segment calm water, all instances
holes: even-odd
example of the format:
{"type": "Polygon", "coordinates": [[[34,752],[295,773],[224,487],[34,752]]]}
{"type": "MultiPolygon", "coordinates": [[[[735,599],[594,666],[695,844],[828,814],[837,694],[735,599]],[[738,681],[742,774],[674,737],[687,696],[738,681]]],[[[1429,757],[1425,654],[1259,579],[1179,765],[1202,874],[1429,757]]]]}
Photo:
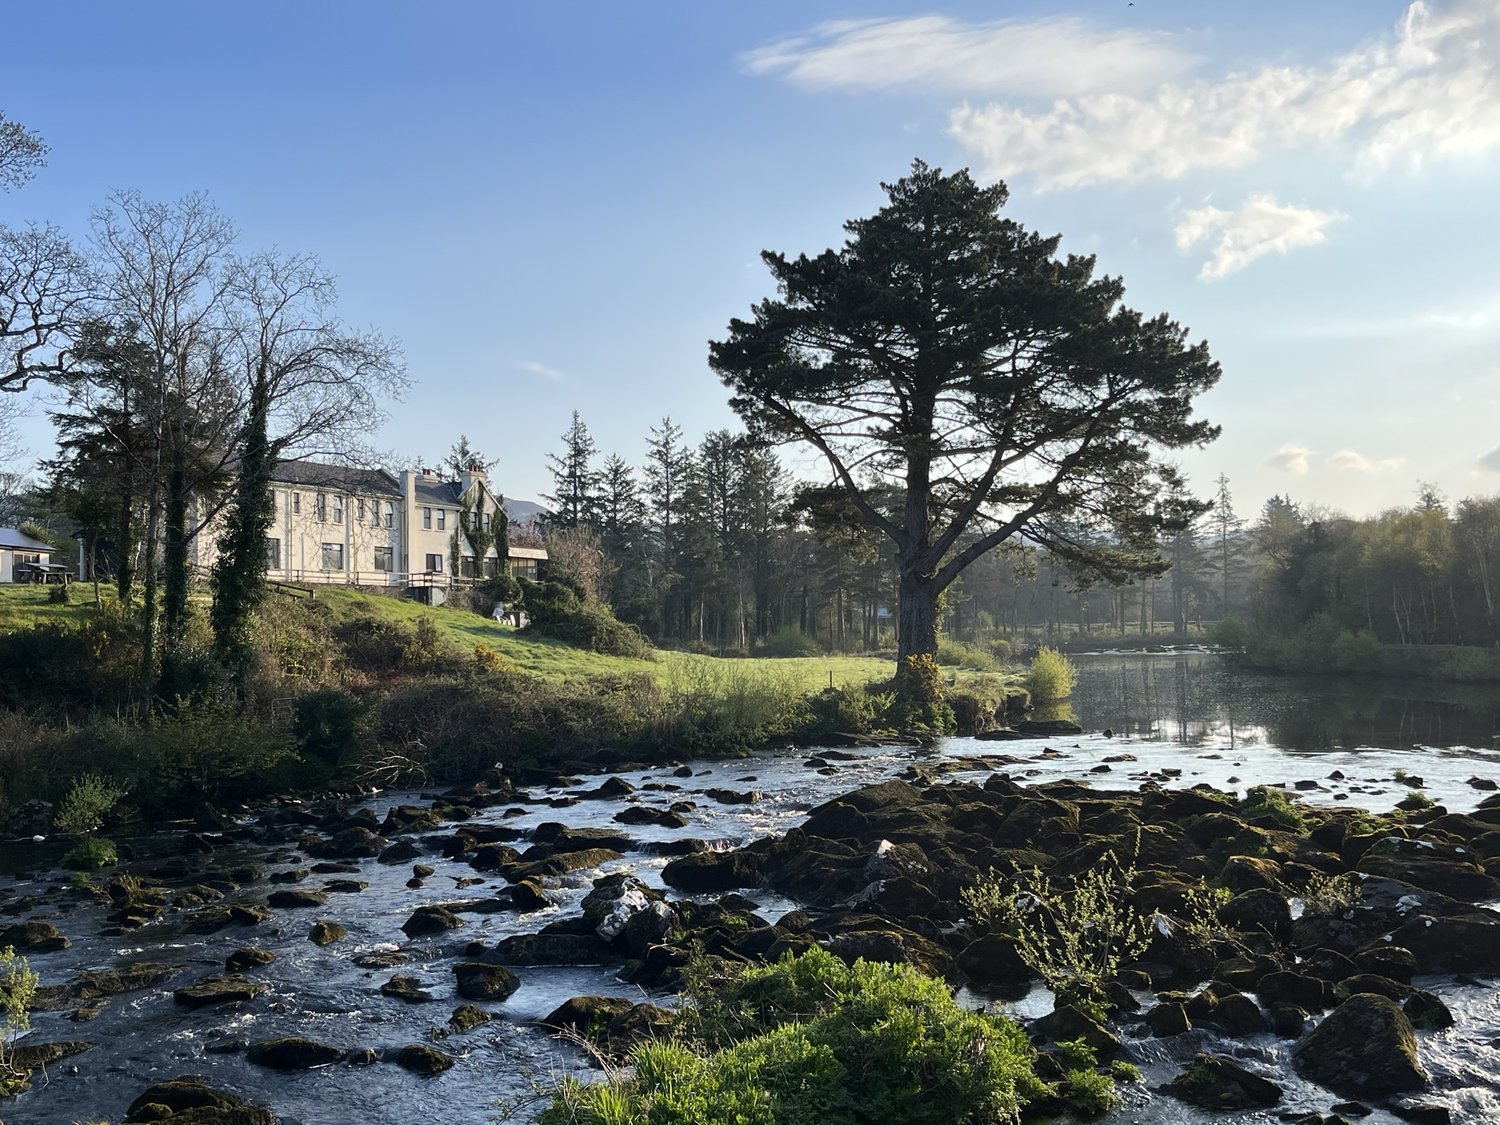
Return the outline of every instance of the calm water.
{"type": "MultiPolygon", "coordinates": [[[[400,1125],[431,1118],[458,1123],[488,1121],[497,1097],[514,1098],[585,1062],[532,1024],[567,997],[584,993],[648,996],[613,979],[614,966],[516,969],[523,985],[508,1002],[484,1004],[496,1021],[439,1045],[460,1057],[452,1071],[424,1082],[389,1064],[360,1069],[339,1065],[289,1076],[249,1065],[241,1053],[206,1050],[217,1039],[251,1040],[295,1033],[343,1046],[389,1048],[420,1041],[457,1006],[451,968],[467,940],[495,941],[574,914],[594,877],[624,869],[659,887],[664,858],[650,853],[652,842],[693,835],[724,847],[788,829],[812,806],[852,788],[921,767],[978,779],[990,771],[973,757],[1007,754],[1010,773],[1029,779],[1078,778],[1116,789],[1149,780],[1239,788],[1258,783],[1319,779],[1304,799],[1388,808],[1411,790],[1392,781],[1397,767],[1422,776],[1432,796],[1454,810],[1471,809],[1483,795],[1466,784],[1469,777],[1500,775],[1494,743],[1500,693],[1424,690],[1397,699],[1388,687],[1243,676],[1208,655],[1084,656],[1073,707],[1087,734],[1001,743],[954,738],[932,749],[886,748],[836,763],[831,777],[804,765],[811,747],[698,766],[686,780],[660,769],[620,775],[642,788],[636,799],[663,807],[683,798],[698,802],[687,829],[633,828],[642,848],[597,870],[550,882],[551,909],[533,915],[464,915],[467,924],[450,934],[408,943],[399,927],[418,904],[492,895],[504,881],[454,890],[473,869],[435,854],[451,830],[416,838],[437,873],[420,890],[405,887],[411,868],[361,861],[362,894],[334,894],[325,908],[277,912],[270,922],[205,936],[186,933],[172,916],[122,939],[99,936],[103,910],[67,890],[62,872],[46,868],[47,844],[9,856],[14,876],[0,905],[29,900],[19,917],[48,916],[75,941],[70,950],[31,958],[44,983],[58,983],[83,970],[145,959],[183,967],[164,986],[112,998],[95,1021],[74,1025],[57,1012],[34,1015],[38,1039],[88,1039],[99,1046],[60,1065],[31,1092],[0,1104],[3,1121],[53,1125],[121,1117],[130,1100],[152,1081],[191,1072],[270,1105],[290,1123],[400,1125]],[[272,949],[280,959],[252,974],[272,987],[259,1001],[227,1008],[186,1011],[172,1004],[171,989],[218,970],[229,951],[246,944],[272,949]],[[438,1002],[412,1006],[377,992],[393,971],[417,976],[438,1002]],[[354,954],[401,945],[415,954],[406,967],[371,973],[349,963],[354,954]],[[765,797],[754,805],[720,806],[700,792],[715,786],[759,789],[765,797]],[[316,917],[346,925],[349,939],[321,949],[305,938],[316,917]]],[[[1487,1043],[1500,1035],[1500,993],[1435,981],[1461,1018],[1457,1029],[1423,1035],[1423,1057],[1461,1120],[1500,1120],[1499,1053],[1487,1043]]],[[[1288,1088],[1288,1108],[1325,1113],[1335,1098],[1298,1082],[1286,1063],[1287,1044],[1267,1036],[1226,1047],[1194,1034],[1127,1045],[1154,1084],[1169,1079],[1191,1049],[1243,1052],[1288,1088]]],[[[611,828],[622,801],[585,801],[563,809],[533,805],[504,823],[524,830],[546,821],[611,828]]],[[[1265,1116],[1210,1117],[1137,1089],[1112,1122],[1268,1121],[1265,1116]]],[[[272,872],[300,862],[284,848],[275,858],[252,850],[216,856],[227,865],[252,860],[272,872]]],[[[757,893],[764,914],[773,919],[794,904],[757,893]]],[[[378,814],[414,795],[391,793],[367,801],[378,814]]],[[[262,882],[239,893],[245,901],[262,901],[273,887],[262,882]]],[[[502,809],[478,819],[499,822],[502,809]]],[[[300,885],[317,890],[321,876],[300,885]]]]}

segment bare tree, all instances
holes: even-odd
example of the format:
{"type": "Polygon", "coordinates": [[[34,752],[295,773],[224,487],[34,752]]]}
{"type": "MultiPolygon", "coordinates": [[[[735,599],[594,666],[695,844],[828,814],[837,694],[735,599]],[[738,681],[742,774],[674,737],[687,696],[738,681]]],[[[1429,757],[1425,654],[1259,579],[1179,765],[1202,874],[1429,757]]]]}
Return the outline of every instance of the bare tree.
{"type": "Polygon", "coordinates": [[[36,168],[44,165],[48,147],[39,135],[27,129],[19,123],[11,120],[0,111],[0,188],[18,187],[33,176],[36,168]]]}

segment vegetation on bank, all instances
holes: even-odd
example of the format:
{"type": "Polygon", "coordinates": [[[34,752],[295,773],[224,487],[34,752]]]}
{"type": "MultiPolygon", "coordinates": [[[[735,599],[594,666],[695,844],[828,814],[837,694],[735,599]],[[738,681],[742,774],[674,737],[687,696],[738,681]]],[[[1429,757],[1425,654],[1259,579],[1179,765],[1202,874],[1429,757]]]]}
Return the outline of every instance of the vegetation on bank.
{"type": "MultiPolygon", "coordinates": [[[[651,650],[644,656],[613,656],[505,625],[462,608],[427,608],[401,598],[322,589],[311,599],[272,598],[256,615],[253,656],[240,694],[214,657],[212,637],[201,614],[190,614],[176,678],[191,690],[140,715],[139,618],[110,600],[66,618],[39,612],[31,626],[0,633],[0,662],[15,671],[0,682],[0,817],[33,797],[67,805],[69,823],[58,830],[87,833],[83,821],[164,814],[202,800],[241,800],[264,793],[364,784],[416,784],[466,779],[499,762],[520,770],[738,754],[778,740],[811,740],[834,733],[940,732],[989,724],[1016,688],[1017,675],[932,664],[933,705],[915,705],[891,686],[885,660],[851,657],[722,658],[651,650]],[[117,798],[90,816],[83,806],[102,793],[117,798]]],[[[28,589],[0,591],[15,620],[33,603],[28,589]]],[[[94,843],[77,854],[81,866],[97,864],[104,852],[94,843]]]]}

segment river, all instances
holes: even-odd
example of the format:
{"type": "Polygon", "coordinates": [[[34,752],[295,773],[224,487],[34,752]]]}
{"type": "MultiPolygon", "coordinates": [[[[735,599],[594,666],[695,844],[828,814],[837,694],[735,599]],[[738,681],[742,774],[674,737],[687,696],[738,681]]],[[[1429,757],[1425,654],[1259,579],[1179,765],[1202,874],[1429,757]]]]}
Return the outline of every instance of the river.
{"type": "MultiPolygon", "coordinates": [[[[452,1071],[422,1080],[392,1065],[334,1066],[289,1075],[250,1065],[239,1048],[246,1041],[296,1034],[343,1047],[384,1049],[425,1042],[456,1005],[451,967],[468,941],[494,942],[576,913],[579,902],[599,874],[627,869],[657,887],[666,859],[652,845],[691,835],[725,848],[794,826],[807,809],[849,789],[921,766],[960,767],[956,777],[983,777],[987,771],[962,770],[962,759],[1000,752],[1025,760],[1009,772],[1023,780],[1084,779],[1106,787],[1132,787],[1148,777],[1236,790],[1258,783],[1313,783],[1302,798],[1386,810],[1412,790],[1395,781],[1396,770],[1421,777],[1430,796],[1453,811],[1471,810],[1485,794],[1468,785],[1470,777],[1500,777],[1500,691],[1247,675],[1206,653],[1083,655],[1072,708],[1088,733],[1081,736],[997,743],[950,737],[934,748],[867,750],[823,773],[804,764],[812,748],[762,753],[738,761],[696,763],[689,779],[660,768],[619,774],[640,789],[635,799],[663,807],[685,798],[698,802],[688,828],[632,827],[639,848],[620,860],[549,883],[550,909],[531,914],[466,914],[462,929],[409,942],[400,927],[418,905],[491,895],[503,880],[457,889],[474,869],[435,853],[452,828],[416,838],[435,874],[418,890],[407,887],[411,866],[359,861],[360,893],[337,894],[316,910],[279,910],[269,922],[203,936],[185,932],[173,915],[125,936],[103,936],[105,907],[68,887],[62,872],[43,866],[43,855],[9,854],[16,873],[0,906],[11,918],[46,917],[74,940],[70,949],[30,957],[45,984],[60,983],[81,971],[143,960],[182,967],[161,986],[113,997],[90,1022],[70,1023],[61,1012],[33,1015],[35,1040],[84,1039],[97,1045],[35,1077],[32,1090],[0,1105],[4,1122],[49,1125],[120,1119],[132,1098],[153,1081],[191,1072],[271,1106],[286,1123],[400,1125],[416,1121],[483,1122],[493,1118],[495,1099],[518,1100],[564,1073],[585,1073],[584,1059],[531,1024],[574,994],[600,993],[666,1001],[614,980],[614,966],[516,969],[522,987],[506,1002],[485,1004],[495,1022],[435,1044],[459,1058],[452,1071]],[[265,996],[237,1006],[189,1010],[174,1005],[171,989],[221,970],[227,954],[245,944],[270,949],[278,960],[252,974],[271,986],[265,996]],[[411,1005],[378,992],[393,971],[417,976],[438,1001],[411,1005]],[[399,947],[414,956],[396,971],[359,969],[352,956],[399,947]],[[313,920],[327,918],[347,927],[348,938],[321,948],[306,938],[313,920]],[[715,787],[759,790],[763,798],[751,805],[719,805],[700,791],[715,787]]],[[[1423,1033],[1423,1058],[1459,1120],[1500,1120],[1500,1004],[1491,988],[1436,981],[1460,1022],[1447,1032],[1423,1033]]],[[[481,819],[525,830],[547,821],[617,828],[618,799],[489,810],[481,819]]],[[[1267,1035],[1235,1046],[1288,1086],[1287,1108],[1325,1112],[1334,1098],[1291,1077],[1285,1056],[1288,1044],[1267,1035]]],[[[1177,1039],[1127,1043],[1153,1084],[1170,1078],[1182,1056],[1208,1043],[1198,1031],[1177,1039]]],[[[1109,1122],[1195,1122],[1210,1118],[1138,1087],[1109,1122]]],[[[310,865],[301,852],[234,847],[215,850],[220,868],[251,862],[271,872],[310,865]]],[[[364,802],[379,815],[417,795],[388,792],[364,802]]],[[[765,894],[751,894],[772,921],[793,904],[765,894]]],[[[236,894],[260,902],[276,887],[261,881],[236,894]]],[[[161,844],[146,836],[132,842],[143,855],[161,844]]],[[[1024,1001],[1033,1009],[1048,1002],[1044,993],[1024,1001]]],[[[314,875],[298,886],[315,889],[325,877],[314,875]]],[[[1269,1120],[1252,1114],[1213,1120],[1269,1120]]]]}

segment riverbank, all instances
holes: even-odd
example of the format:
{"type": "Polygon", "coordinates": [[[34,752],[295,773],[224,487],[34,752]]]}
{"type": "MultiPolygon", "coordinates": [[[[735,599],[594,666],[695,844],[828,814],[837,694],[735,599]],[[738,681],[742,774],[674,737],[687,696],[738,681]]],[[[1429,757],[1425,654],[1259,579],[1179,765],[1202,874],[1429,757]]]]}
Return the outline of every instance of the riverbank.
{"type": "MultiPolygon", "coordinates": [[[[1128,1013],[1116,988],[1103,1026],[1148,1081],[1120,1086],[1128,1120],[1199,1121],[1198,1110],[1158,1092],[1201,1051],[1233,1060],[1281,1088],[1276,1110],[1325,1114],[1350,1095],[1334,1094],[1287,1063],[1313,1021],[1327,1022],[1372,974],[1403,987],[1401,965],[1325,979],[1308,971],[1307,881],[1381,863],[1403,865],[1362,879],[1361,901],[1316,940],[1360,967],[1361,949],[1421,942],[1427,914],[1441,932],[1497,922],[1482,906],[1419,885],[1475,868],[1438,840],[1446,832],[1472,853],[1484,838],[1487,758],[1430,758],[1425,791],[1453,811],[1364,816],[1347,808],[1349,796],[1382,810],[1414,794],[1413,754],[1356,754],[1311,762],[1252,747],[1209,749],[1200,757],[1165,744],[1092,737],[993,744],[951,739],[943,748],[843,748],[515,786],[498,776],[444,795],[386,797],[352,804],[281,804],[128,842],[138,856],[106,904],[34,861],[8,897],[14,917],[53,924],[73,945],[31,955],[57,1010],[34,1013],[39,1039],[96,1044],[49,1069],[49,1086],[21,1095],[14,1112],[42,1125],[117,1118],[146,1085],[187,1072],[265,1104],[288,1120],[323,1121],[330,1103],[373,1123],[433,1116],[478,1121],[494,1097],[534,1097],[522,1070],[589,1077],[587,1056],[552,1040],[542,1020],[586,1010],[582,1026],[622,1045],[667,1010],[695,945],[727,964],[760,963],[811,945],[914,963],[1043,1034],[1053,1001],[1016,956],[1015,933],[975,923],[963,894],[989,871],[1041,865],[1060,889],[1110,848],[1127,868],[1141,832],[1131,904],[1177,921],[1197,878],[1232,893],[1205,953],[1163,936],[1122,970],[1146,974],[1119,979],[1141,1010],[1128,1013]],[[1281,781],[1313,802],[1223,799],[1179,786],[1236,776],[1281,781]],[[1218,1021],[1273,1017],[1276,1003],[1296,1003],[1309,1013],[1297,1041],[1269,1028],[1229,1032],[1218,1021]],[[402,1068],[420,1044],[455,1061],[429,1082],[402,1068]],[[1193,1026],[1176,1035],[1155,1034],[1175,1003],[1193,1026]],[[267,1058],[334,1059],[311,1070],[275,1070],[267,1058]],[[332,1049],[308,1054],[264,1045],[291,1037],[332,1049]],[[1431,842],[1412,858],[1384,840],[1431,842]],[[742,884],[737,891],[690,885],[709,878],[742,884]],[[244,984],[222,982],[231,956],[244,984]],[[1412,863],[1440,850],[1420,880],[1412,863]],[[1328,985],[1271,980],[1280,971],[1328,985]],[[1305,818],[1296,829],[1282,822],[1286,807],[1305,818]],[[1255,923],[1235,913],[1259,902],[1255,923]],[[613,996],[612,1006],[568,1000],[613,996]]],[[[1492,994],[1468,985],[1418,944],[1411,988],[1437,996],[1459,1021],[1453,1030],[1412,1032],[1432,1087],[1416,1095],[1462,1115],[1500,1107],[1483,1059],[1485,1030],[1500,1019],[1492,994]]],[[[1032,1065],[1053,1083],[1078,1028],[1055,1029],[1032,1065]]],[[[1391,1121],[1393,1101],[1369,1095],[1376,1121],[1391,1121]]]]}

